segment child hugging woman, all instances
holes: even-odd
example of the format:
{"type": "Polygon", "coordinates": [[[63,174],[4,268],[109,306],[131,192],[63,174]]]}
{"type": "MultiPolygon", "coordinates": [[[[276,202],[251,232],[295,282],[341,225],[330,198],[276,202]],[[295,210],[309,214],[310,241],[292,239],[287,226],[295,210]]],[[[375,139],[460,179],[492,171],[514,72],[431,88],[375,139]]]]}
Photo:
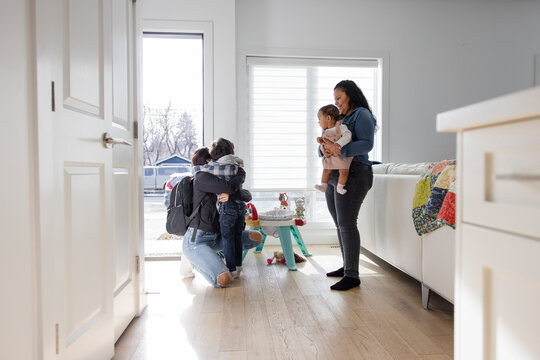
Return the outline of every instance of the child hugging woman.
{"type": "MultiPolygon", "coordinates": [[[[320,108],[317,114],[319,121],[319,126],[323,129],[321,137],[317,137],[317,142],[324,148],[325,144],[325,140],[337,144],[340,149],[351,141],[352,135],[348,128],[339,119],[340,115],[337,107],[331,104],[320,108]]],[[[343,158],[337,154],[333,156],[325,157],[321,158],[324,168],[321,179],[321,183],[314,186],[319,191],[325,192],[327,187],[331,172],[337,169],[339,173],[338,183],[336,191],[343,196],[348,191],[344,188],[347,181],[349,173],[349,167],[354,157],[343,158]]]]}

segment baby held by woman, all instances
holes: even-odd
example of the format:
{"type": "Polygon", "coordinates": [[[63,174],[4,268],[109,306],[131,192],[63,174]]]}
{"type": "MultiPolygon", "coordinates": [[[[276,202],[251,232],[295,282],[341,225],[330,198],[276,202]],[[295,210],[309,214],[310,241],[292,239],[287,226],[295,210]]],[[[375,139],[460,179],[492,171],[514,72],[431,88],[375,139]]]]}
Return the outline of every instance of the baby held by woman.
{"type": "MultiPolygon", "coordinates": [[[[334,143],[338,145],[340,149],[351,141],[352,135],[348,128],[339,119],[339,109],[335,106],[330,104],[320,108],[317,114],[319,120],[319,124],[323,131],[321,137],[317,137],[317,141],[321,146],[321,153],[327,143],[334,143]]],[[[353,157],[344,158],[341,156],[322,157],[323,168],[324,168],[321,179],[321,184],[316,184],[315,188],[320,191],[325,192],[327,187],[331,172],[334,170],[339,170],[338,184],[336,191],[343,196],[347,191],[345,188],[349,173],[349,168],[352,161],[353,157]]]]}

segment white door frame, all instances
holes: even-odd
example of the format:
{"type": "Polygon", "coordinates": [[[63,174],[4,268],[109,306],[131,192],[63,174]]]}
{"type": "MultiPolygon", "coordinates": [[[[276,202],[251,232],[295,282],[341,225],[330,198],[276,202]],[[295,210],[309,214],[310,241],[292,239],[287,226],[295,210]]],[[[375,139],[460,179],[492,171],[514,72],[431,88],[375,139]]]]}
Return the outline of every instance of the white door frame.
{"type": "Polygon", "coordinates": [[[140,139],[143,132],[143,122],[142,116],[143,112],[142,93],[141,82],[142,84],[142,69],[141,65],[142,53],[142,3],[139,1],[134,3],[133,9],[134,43],[132,56],[135,74],[133,83],[134,99],[133,105],[134,121],[134,126],[136,133],[134,141],[135,151],[134,158],[134,165],[136,179],[133,179],[134,183],[133,202],[134,206],[133,211],[136,216],[133,232],[137,242],[135,251],[138,255],[138,260],[137,262],[139,303],[138,306],[140,316],[148,304],[147,299],[145,283],[144,252],[145,254],[144,243],[144,172],[143,165],[144,161],[143,152],[143,145],[140,139]]]}

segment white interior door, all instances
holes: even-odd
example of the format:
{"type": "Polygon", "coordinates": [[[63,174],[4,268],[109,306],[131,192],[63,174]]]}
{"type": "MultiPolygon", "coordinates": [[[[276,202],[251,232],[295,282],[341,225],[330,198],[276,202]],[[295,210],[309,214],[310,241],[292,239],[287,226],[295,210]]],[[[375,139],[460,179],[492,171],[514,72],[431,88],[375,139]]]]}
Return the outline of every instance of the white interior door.
{"type": "Polygon", "coordinates": [[[114,0],[112,6],[112,123],[111,134],[113,138],[126,141],[113,146],[114,220],[114,264],[115,268],[114,301],[114,314],[115,340],[117,340],[137,313],[138,290],[137,277],[137,270],[139,266],[136,250],[135,221],[136,217],[134,205],[136,188],[135,182],[137,170],[134,160],[135,143],[133,114],[135,113],[133,84],[134,74],[133,49],[133,17],[132,0],[114,0]]]}
{"type": "Polygon", "coordinates": [[[102,135],[112,131],[111,32],[111,2],[107,0],[82,1],[70,0],[59,0],[61,8],[59,22],[63,26],[57,40],[61,43],[55,68],[57,79],[55,132],[63,135],[54,155],[55,170],[63,174],[55,184],[58,188],[61,209],[59,221],[63,230],[57,238],[55,255],[59,258],[55,261],[56,315],[59,326],[58,352],[61,359],[107,359],[112,357],[114,352],[113,314],[114,264],[113,222],[114,196],[112,164],[113,150],[102,145],[102,135]]]}
{"type": "Polygon", "coordinates": [[[48,359],[111,359],[114,353],[115,330],[121,332],[135,313],[137,293],[134,280],[133,213],[129,211],[133,206],[134,173],[133,146],[117,145],[107,148],[103,143],[103,135],[107,133],[133,143],[132,76],[130,50],[130,1],[92,0],[46,0],[36,2],[36,33],[38,124],[40,183],[41,260],[42,276],[43,358],[48,359]]]}

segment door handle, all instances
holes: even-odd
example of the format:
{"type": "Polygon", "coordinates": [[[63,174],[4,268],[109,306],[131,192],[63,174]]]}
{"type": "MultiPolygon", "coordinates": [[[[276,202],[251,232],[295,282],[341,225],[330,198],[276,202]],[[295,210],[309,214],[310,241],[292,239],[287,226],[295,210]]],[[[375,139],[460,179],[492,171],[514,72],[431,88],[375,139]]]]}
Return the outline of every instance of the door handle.
{"type": "Polygon", "coordinates": [[[102,138],[102,142],[104,147],[107,148],[113,147],[115,145],[125,145],[132,146],[132,144],[126,140],[121,138],[113,138],[110,134],[106,132],[107,133],[103,133],[102,138]]]}
{"type": "Polygon", "coordinates": [[[495,175],[495,179],[500,180],[518,180],[531,181],[535,181],[540,180],[540,174],[536,174],[530,173],[532,174],[525,173],[521,174],[517,173],[512,173],[508,174],[497,174],[495,175]]]}

